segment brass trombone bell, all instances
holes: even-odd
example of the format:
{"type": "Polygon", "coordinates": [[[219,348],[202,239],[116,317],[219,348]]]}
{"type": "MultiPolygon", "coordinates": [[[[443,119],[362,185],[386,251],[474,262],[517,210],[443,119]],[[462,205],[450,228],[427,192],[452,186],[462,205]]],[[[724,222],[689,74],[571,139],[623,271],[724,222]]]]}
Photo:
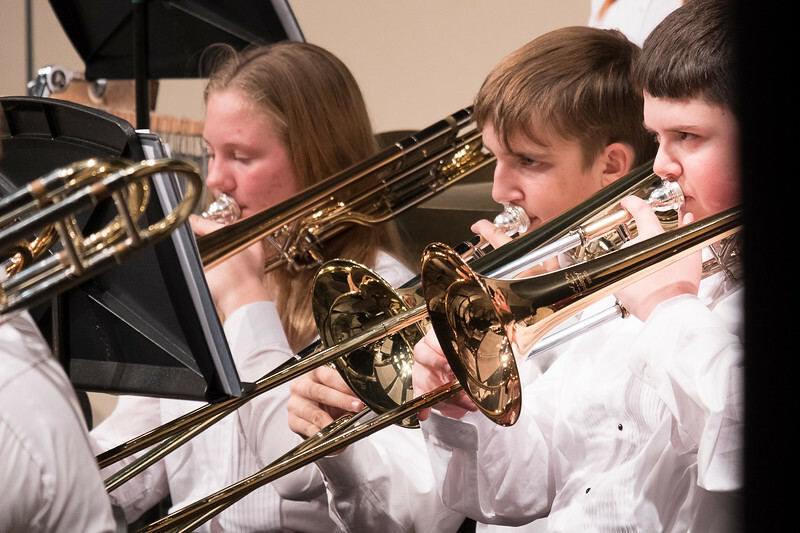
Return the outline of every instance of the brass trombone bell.
{"type": "Polygon", "coordinates": [[[483,413],[499,425],[511,425],[517,420],[521,406],[521,386],[516,357],[524,357],[544,335],[566,319],[623,286],[637,281],[658,269],[736,232],[741,228],[741,209],[733,208],[722,213],[612,252],[593,260],[550,273],[523,279],[498,280],[477,274],[448,247],[439,243],[430,244],[424,255],[421,276],[431,324],[452,369],[465,390],[483,413]]]}
{"type": "MultiPolygon", "coordinates": [[[[323,346],[327,347],[336,346],[355,335],[373,328],[386,320],[409,310],[407,303],[389,284],[372,271],[357,263],[343,260],[334,260],[328,262],[319,269],[314,279],[312,297],[313,312],[323,346]]],[[[413,361],[413,347],[425,335],[425,327],[418,321],[396,333],[384,337],[370,344],[358,347],[332,363],[355,394],[368,406],[378,412],[384,412],[413,398],[413,390],[411,386],[411,372],[413,361]]],[[[419,427],[415,416],[400,422],[403,427],[419,427]]]]}

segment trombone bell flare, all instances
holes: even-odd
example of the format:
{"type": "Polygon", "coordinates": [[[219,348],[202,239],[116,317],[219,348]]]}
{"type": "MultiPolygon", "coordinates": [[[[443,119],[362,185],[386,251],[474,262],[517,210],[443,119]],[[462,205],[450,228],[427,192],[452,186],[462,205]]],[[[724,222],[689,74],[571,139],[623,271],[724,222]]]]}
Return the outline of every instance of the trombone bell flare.
{"type": "Polygon", "coordinates": [[[513,425],[517,420],[521,407],[521,382],[518,369],[490,297],[484,297],[486,290],[479,275],[473,272],[450,247],[440,243],[432,243],[426,248],[422,262],[422,283],[431,324],[458,381],[487,417],[501,425],[513,425]],[[460,357],[451,354],[469,353],[471,357],[460,357]],[[458,360],[459,364],[453,364],[454,358],[458,360]],[[457,311],[458,322],[453,311],[457,311]]]}
{"type": "MultiPolygon", "coordinates": [[[[350,338],[370,329],[392,317],[410,310],[404,299],[385,281],[369,269],[355,262],[344,260],[334,260],[326,263],[316,274],[313,285],[313,313],[322,343],[327,348],[338,345],[350,338]]],[[[373,343],[359,347],[332,362],[352,391],[368,406],[376,412],[384,412],[403,404],[414,397],[411,381],[411,371],[413,363],[413,349],[426,333],[421,323],[416,322],[398,332],[388,335],[373,343]]],[[[416,416],[401,421],[403,427],[418,427],[416,416]]]]}

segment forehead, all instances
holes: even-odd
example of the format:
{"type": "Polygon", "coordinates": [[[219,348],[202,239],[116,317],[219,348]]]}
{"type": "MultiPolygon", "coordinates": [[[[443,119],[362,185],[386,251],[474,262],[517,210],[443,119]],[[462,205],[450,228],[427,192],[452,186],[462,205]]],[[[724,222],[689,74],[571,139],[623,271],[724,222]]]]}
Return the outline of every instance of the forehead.
{"type": "Polygon", "coordinates": [[[503,153],[521,155],[532,157],[548,154],[574,148],[580,149],[578,141],[566,139],[560,135],[550,126],[543,126],[539,128],[533,127],[531,133],[519,127],[504,138],[499,137],[491,125],[487,125],[482,130],[484,141],[488,149],[497,155],[503,153]]]}
{"type": "Polygon", "coordinates": [[[256,108],[242,92],[229,89],[211,94],[208,99],[204,129],[204,137],[209,138],[218,136],[222,137],[262,135],[277,136],[279,131],[278,125],[271,114],[264,110],[256,108]]]}
{"type": "Polygon", "coordinates": [[[724,106],[710,104],[698,99],[674,99],[653,97],[644,93],[644,121],[648,128],[656,130],[663,129],[690,129],[694,127],[714,127],[722,115],[730,115],[731,111],[724,106]]]}

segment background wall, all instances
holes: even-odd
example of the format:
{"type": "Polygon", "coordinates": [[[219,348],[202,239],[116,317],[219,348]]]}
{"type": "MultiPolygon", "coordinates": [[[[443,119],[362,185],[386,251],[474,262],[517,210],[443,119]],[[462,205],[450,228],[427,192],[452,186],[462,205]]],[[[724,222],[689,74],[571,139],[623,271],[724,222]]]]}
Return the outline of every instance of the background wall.
{"type": "MultiPolygon", "coordinates": [[[[503,56],[542,33],[561,26],[583,24],[588,21],[590,0],[434,0],[338,0],[332,3],[313,0],[289,0],[307,41],[324,46],[339,56],[352,70],[363,90],[377,131],[419,129],[469,104],[486,74],[503,56]]],[[[28,80],[26,50],[26,5],[30,1],[31,15],[32,70],[57,63],[74,72],[83,72],[83,63],[64,33],[47,0],[1,0],[0,95],[25,95],[28,80]]],[[[155,113],[202,121],[203,111],[201,97],[202,80],[161,80],[155,113]]]]}

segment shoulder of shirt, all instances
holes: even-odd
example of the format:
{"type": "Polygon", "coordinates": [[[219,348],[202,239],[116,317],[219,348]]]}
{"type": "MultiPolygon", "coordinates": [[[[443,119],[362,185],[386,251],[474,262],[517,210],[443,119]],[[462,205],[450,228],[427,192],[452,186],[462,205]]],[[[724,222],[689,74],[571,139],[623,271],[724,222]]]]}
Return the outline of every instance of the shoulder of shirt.
{"type": "Polygon", "coordinates": [[[414,273],[406,266],[396,258],[390,254],[384,251],[379,251],[376,257],[374,271],[395,289],[407,281],[414,277],[414,273]]]}

